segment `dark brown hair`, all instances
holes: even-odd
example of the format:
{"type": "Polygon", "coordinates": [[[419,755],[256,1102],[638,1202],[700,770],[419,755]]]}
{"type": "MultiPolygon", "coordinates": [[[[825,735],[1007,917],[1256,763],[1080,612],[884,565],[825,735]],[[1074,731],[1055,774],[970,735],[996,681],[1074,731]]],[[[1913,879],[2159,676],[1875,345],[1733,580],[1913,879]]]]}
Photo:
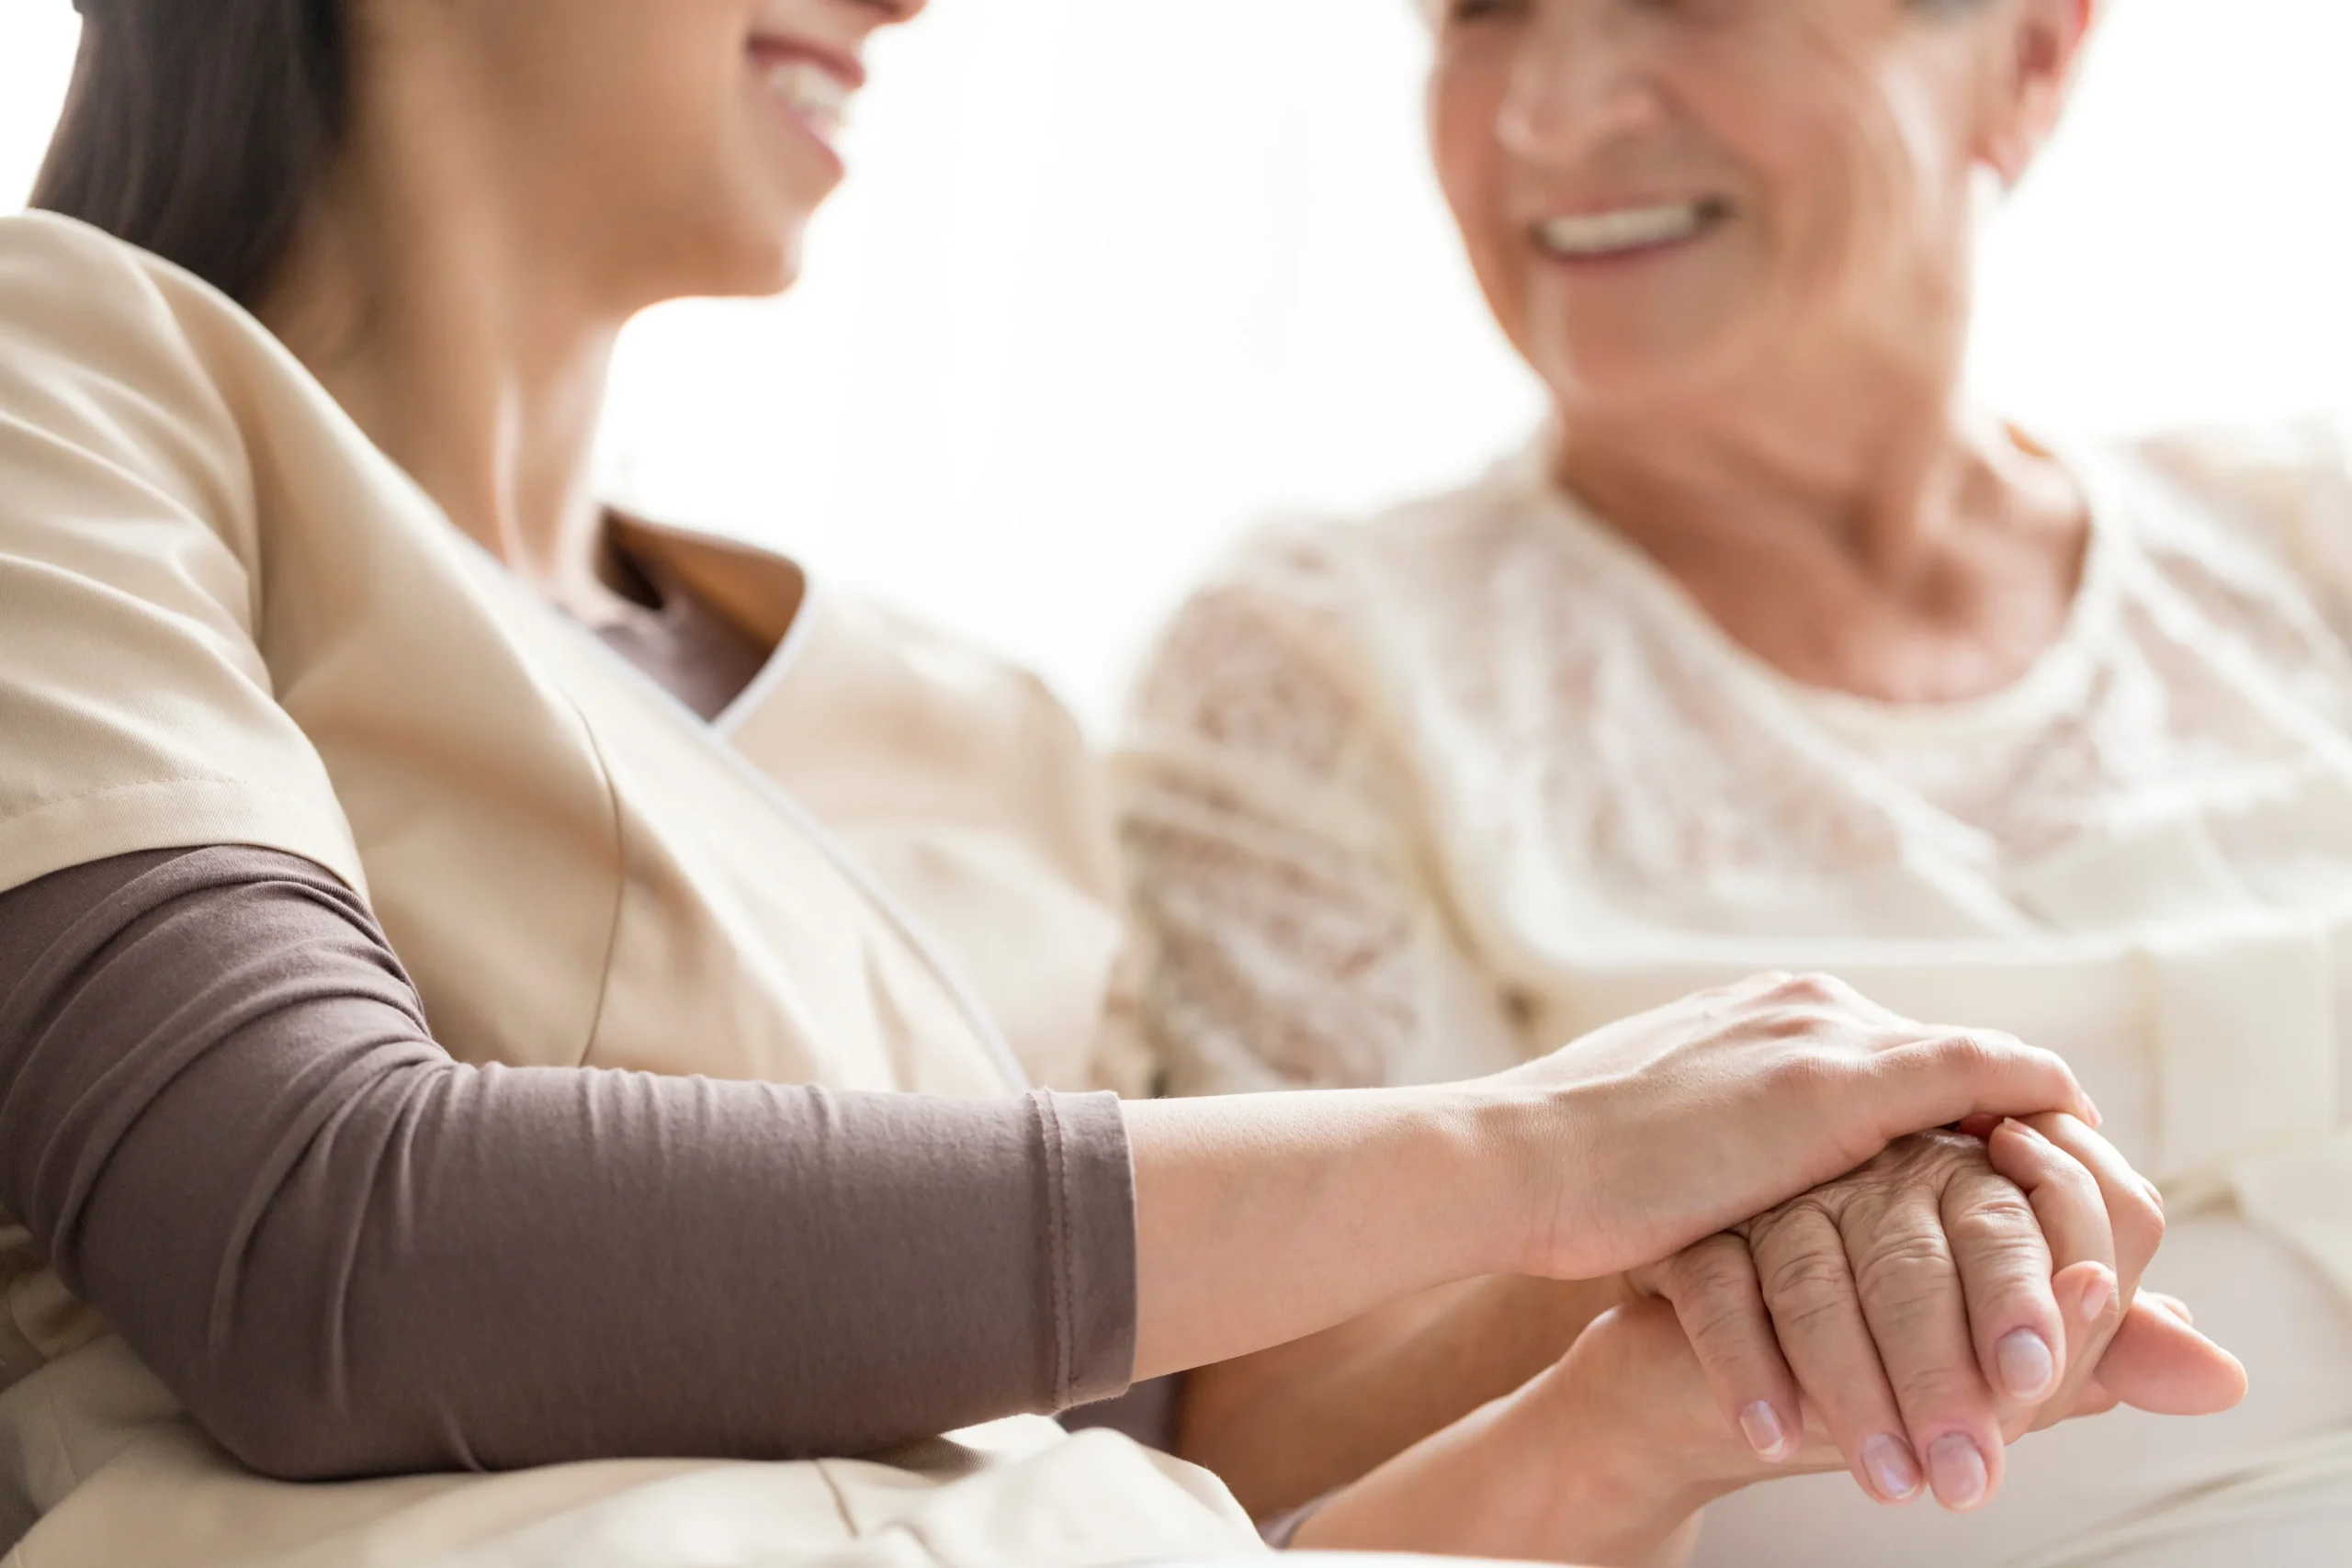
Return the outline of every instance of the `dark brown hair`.
{"type": "Polygon", "coordinates": [[[66,104],[34,189],[32,206],[82,220],[188,269],[250,308],[266,289],[295,229],[303,202],[345,134],[350,85],[342,0],[75,0],[86,19],[66,104]]]}

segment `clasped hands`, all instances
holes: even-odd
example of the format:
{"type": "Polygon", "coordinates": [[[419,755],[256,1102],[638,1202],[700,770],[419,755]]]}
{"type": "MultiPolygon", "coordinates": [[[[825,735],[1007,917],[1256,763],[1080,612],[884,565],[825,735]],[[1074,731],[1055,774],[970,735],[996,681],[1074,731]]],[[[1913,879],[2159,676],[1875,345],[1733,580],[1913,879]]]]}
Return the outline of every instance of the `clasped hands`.
{"type": "MultiPolygon", "coordinates": [[[[1970,1117],[1947,1129],[1896,1136],[1804,1193],[1678,1246],[1621,1274],[1618,1304],[1589,1323],[1557,1363],[1519,1389],[1416,1446],[1332,1499],[1298,1537],[1302,1546],[1368,1540],[1454,1553],[1599,1563],[1650,1562],[1709,1501],[1774,1476],[1845,1468],[1883,1504],[1933,1497],[1953,1510],[1984,1506],[2001,1487],[2007,1445],[2029,1431],[2124,1404],[2174,1416],[2225,1410],[2244,1395],[2245,1374],[2234,1359],[2195,1330],[2185,1304],[2139,1289],[2165,1231],[2162,1198],[2093,1128],[2086,1104],[2021,1119],[1970,1117]]],[[[1719,1164],[1725,1178],[1755,1163],[1756,1149],[1713,1147],[1658,1128],[1607,1150],[1615,1176],[1676,1191],[1709,1190],[1684,1168],[1719,1164]],[[1627,1168],[1627,1148],[1649,1150],[1656,1168],[1627,1168]]],[[[1819,1039],[1829,1019],[1878,1019],[1883,1011],[1831,981],[1771,976],[1716,998],[1752,1033],[1759,984],[1789,1012],[1791,1032],[1819,1039]]],[[[1623,1050],[1627,1086],[1656,1076],[1660,1060],[1648,1036],[1611,1042],[1604,1034],[1578,1047],[1588,1074],[1597,1051],[1623,1050]]],[[[1650,1235],[1610,1236],[1600,1247],[1659,1254],[1650,1235]]],[[[1801,1108],[1785,1131],[1799,1135],[1837,1125],[1834,1116],[1810,1128],[1801,1108]]],[[[1574,1279],[1573,1263],[1556,1258],[1537,1271],[1574,1279]]],[[[1782,1086],[1777,1100],[1802,1108],[1803,1093],[1782,1086]]]]}
{"type": "Polygon", "coordinates": [[[2193,1330],[2185,1304],[2138,1288],[2164,1235],[2163,1200],[2098,1134],[2074,1116],[2057,1113],[1904,1137],[1855,1172],[1628,1276],[1628,1303],[1593,1325],[1569,1359],[1651,1364],[1661,1384],[1703,1379],[1721,1422],[1680,1433],[1681,1469],[1712,1448],[1725,1490],[1784,1468],[1845,1467],[1880,1502],[1906,1503],[1926,1490],[1952,1510],[1980,1507],[1999,1489],[2007,1445],[2028,1431],[2123,1404],[2180,1416],[2228,1408],[2245,1391],[2238,1363],[2193,1330]]]}

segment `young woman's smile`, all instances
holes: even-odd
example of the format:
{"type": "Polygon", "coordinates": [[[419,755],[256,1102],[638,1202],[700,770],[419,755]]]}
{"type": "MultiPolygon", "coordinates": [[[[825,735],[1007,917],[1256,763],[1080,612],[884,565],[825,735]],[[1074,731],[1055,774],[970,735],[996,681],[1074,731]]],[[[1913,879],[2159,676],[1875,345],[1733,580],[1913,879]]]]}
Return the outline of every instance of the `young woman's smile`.
{"type": "Polygon", "coordinates": [[[863,62],[854,54],[801,38],[774,33],[757,33],[751,39],[745,54],[756,88],[775,105],[798,139],[811,143],[839,175],[844,167],[839,146],[855,95],[866,81],[863,62]]]}

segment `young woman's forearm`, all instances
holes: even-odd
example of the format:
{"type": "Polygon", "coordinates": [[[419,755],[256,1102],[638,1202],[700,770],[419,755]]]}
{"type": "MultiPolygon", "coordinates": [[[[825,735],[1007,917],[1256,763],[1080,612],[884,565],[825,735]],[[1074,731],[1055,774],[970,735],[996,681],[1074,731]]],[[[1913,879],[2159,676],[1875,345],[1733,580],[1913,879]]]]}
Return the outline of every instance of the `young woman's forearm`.
{"type": "Polygon", "coordinates": [[[1388,1302],[1463,1279],[1510,1270],[1528,1256],[1531,1218],[1523,1100],[1441,1089],[1273,1094],[1128,1103],[1125,1109],[1136,1174],[1138,1297],[1136,1373],[1138,1380],[1229,1359],[1315,1333],[1388,1302]]]}
{"type": "Polygon", "coordinates": [[[221,1444],[265,1473],[308,1479],[650,1455],[758,1459],[861,1451],[1022,1410],[1053,1410],[1123,1388],[1132,1361],[1134,1281],[1130,1166],[1119,1104],[1108,1095],[966,1101],[584,1070],[485,1070],[455,1063],[430,1039],[417,998],[359,901],[317,866],[266,852],[232,848],[100,862],[0,896],[0,1201],[221,1444]]]}

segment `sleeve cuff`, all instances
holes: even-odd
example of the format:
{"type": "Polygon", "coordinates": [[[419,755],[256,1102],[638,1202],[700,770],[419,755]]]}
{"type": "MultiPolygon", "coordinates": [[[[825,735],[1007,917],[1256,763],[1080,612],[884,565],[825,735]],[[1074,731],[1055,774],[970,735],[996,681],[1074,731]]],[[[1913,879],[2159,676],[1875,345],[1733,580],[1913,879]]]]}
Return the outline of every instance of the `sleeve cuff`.
{"type": "Polygon", "coordinates": [[[1065,1409],[1117,1396],[1131,1386],[1136,1339],[1137,1239],[1132,1157],[1121,1103],[1115,1093],[1064,1094],[1040,1090],[1031,1096],[1045,1162],[1055,1348],[1056,1407],[1065,1409]]]}

